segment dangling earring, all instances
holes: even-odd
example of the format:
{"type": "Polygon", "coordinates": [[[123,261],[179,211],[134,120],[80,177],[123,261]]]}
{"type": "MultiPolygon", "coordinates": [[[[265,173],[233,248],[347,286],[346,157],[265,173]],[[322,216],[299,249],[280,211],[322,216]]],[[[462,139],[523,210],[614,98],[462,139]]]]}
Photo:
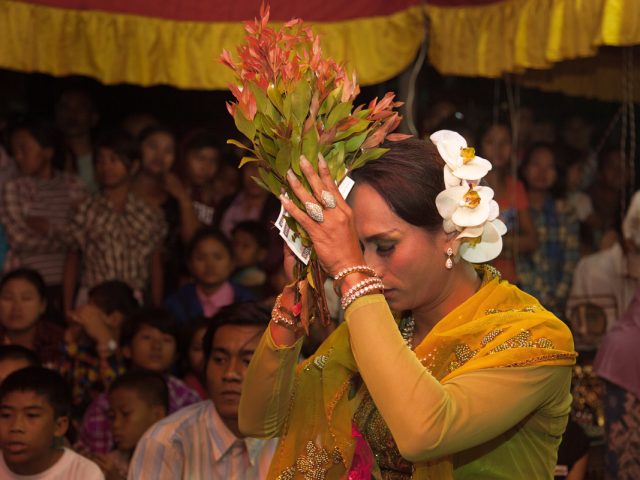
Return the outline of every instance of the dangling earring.
{"type": "Polygon", "coordinates": [[[451,247],[449,247],[446,252],[447,258],[445,262],[445,267],[450,270],[451,269],[453,268],[453,262],[452,258],[453,254],[453,251],[451,247]]]}

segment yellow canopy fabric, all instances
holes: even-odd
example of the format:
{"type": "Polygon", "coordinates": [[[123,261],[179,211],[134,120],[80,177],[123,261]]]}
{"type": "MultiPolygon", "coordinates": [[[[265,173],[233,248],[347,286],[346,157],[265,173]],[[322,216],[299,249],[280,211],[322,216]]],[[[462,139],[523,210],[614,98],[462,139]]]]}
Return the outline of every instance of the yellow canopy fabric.
{"type": "MultiPolygon", "coordinates": [[[[48,5],[9,0],[1,0],[0,5],[0,68],[29,72],[45,73],[60,76],[75,74],[91,76],[106,84],[130,83],[145,86],[165,84],[188,89],[226,89],[233,78],[230,70],[217,61],[223,48],[233,51],[244,39],[244,25],[240,22],[207,22],[176,20],[106,11],[59,8],[48,5]]],[[[382,82],[398,74],[412,62],[423,39],[424,29],[420,8],[415,6],[384,16],[351,19],[346,21],[311,23],[321,36],[324,52],[338,61],[344,61],[357,72],[360,83],[365,85],[382,82]]]]}

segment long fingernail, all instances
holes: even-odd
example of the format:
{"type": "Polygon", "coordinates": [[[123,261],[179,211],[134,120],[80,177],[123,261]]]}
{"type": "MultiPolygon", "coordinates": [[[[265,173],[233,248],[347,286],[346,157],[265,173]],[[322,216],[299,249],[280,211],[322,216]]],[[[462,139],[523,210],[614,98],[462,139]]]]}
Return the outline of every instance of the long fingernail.
{"type": "Polygon", "coordinates": [[[323,167],[327,167],[327,165],[326,161],[324,157],[321,153],[319,153],[318,158],[319,159],[318,161],[319,165],[323,167]]]}
{"type": "Polygon", "coordinates": [[[287,177],[289,181],[294,181],[296,180],[296,176],[294,172],[290,169],[287,172],[287,177]]]}
{"type": "Polygon", "coordinates": [[[279,196],[279,197],[282,203],[286,203],[290,200],[283,194],[282,194],[280,195],[279,196]]]}
{"type": "Polygon", "coordinates": [[[305,166],[308,165],[310,165],[310,163],[307,158],[303,155],[300,156],[300,161],[301,165],[305,164],[305,166]]]}

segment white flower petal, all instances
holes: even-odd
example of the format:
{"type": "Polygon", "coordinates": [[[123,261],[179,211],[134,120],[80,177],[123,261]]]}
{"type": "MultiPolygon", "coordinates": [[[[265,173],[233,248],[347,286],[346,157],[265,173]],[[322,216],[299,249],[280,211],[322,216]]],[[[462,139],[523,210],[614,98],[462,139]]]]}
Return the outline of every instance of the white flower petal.
{"type": "Polygon", "coordinates": [[[462,207],[456,209],[451,218],[455,224],[464,227],[477,226],[487,221],[489,213],[489,205],[482,202],[474,208],[462,207]]]}
{"type": "Polygon", "coordinates": [[[494,192],[492,188],[488,187],[481,186],[477,186],[473,189],[478,193],[480,197],[482,202],[489,202],[493,199],[494,195],[494,192]]]}
{"type": "Polygon", "coordinates": [[[452,219],[447,219],[443,220],[443,228],[446,234],[447,233],[451,233],[458,230],[458,227],[450,220],[452,219]]]}
{"type": "Polygon", "coordinates": [[[491,223],[496,229],[501,236],[506,234],[507,232],[507,228],[505,224],[499,219],[494,219],[491,223]]]}
{"type": "Polygon", "coordinates": [[[436,146],[440,155],[447,164],[453,169],[463,164],[462,163],[462,158],[460,155],[460,149],[468,147],[466,141],[459,133],[449,130],[439,130],[431,135],[430,139],[436,146]]]}
{"type": "Polygon", "coordinates": [[[489,261],[497,257],[500,253],[502,249],[502,237],[490,221],[485,226],[480,242],[476,243],[472,242],[461,242],[459,252],[462,258],[473,263],[481,263],[489,261]]]}
{"type": "Polygon", "coordinates": [[[499,215],[499,207],[498,203],[494,200],[491,200],[489,204],[490,210],[488,221],[492,221],[496,219],[499,215]]]}
{"type": "Polygon", "coordinates": [[[476,181],[484,177],[492,167],[489,161],[481,159],[488,164],[488,168],[485,163],[477,162],[474,158],[474,160],[465,165],[463,164],[454,169],[453,169],[452,173],[459,178],[467,180],[476,181]]]}
{"type": "Polygon", "coordinates": [[[480,225],[471,227],[467,227],[462,230],[456,238],[460,239],[463,238],[475,238],[483,234],[484,228],[484,224],[480,225]]]}
{"type": "Polygon", "coordinates": [[[448,165],[445,165],[444,169],[444,178],[445,188],[450,188],[458,186],[460,186],[462,182],[462,180],[454,175],[448,165]]]}
{"type": "Polygon", "coordinates": [[[458,207],[464,193],[469,189],[463,186],[459,186],[446,189],[439,193],[435,201],[439,214],[445,219],[450,219],[458,207]]]}

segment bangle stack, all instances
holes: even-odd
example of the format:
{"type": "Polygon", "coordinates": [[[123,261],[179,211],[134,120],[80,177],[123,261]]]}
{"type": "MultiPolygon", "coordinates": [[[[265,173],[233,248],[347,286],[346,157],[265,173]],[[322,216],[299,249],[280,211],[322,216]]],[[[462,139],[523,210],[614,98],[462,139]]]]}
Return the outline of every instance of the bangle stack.
{"type": "Polygon", "coordinates": [[[271,318],[274,324],[281,326],[287,329],[296,332],[299,328],[299,318],[292,312],[282,306],[281,302],[283,294],[281,292],[276,298],[275,304],[272,310],[271,318]]]}
{"type": "Polygon", "coordinates": [[[357,299],[365,295],[376,292],[382,293],[385,289],[381,279],[371,267],[364,265],[359,265],[346,268],[338,273],[334,278],[334,288],[340,296],[339,286],[344,278],[350,274],[358,272],[366,274],[370,277],[357,283],[348,290],[341,298],[341,308],[344,310],[357,299]]]}

